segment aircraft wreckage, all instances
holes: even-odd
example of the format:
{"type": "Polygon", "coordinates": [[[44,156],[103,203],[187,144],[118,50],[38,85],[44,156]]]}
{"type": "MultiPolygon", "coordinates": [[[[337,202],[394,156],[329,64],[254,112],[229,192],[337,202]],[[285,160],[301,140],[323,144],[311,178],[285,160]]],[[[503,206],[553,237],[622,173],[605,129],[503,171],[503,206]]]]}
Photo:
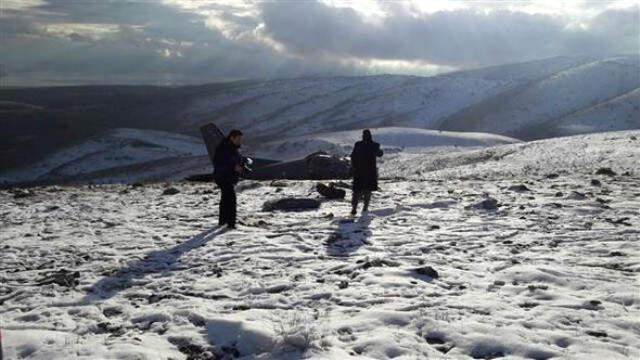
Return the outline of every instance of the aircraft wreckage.
{"type": "MultiPolygon", "coordinates": [[[[246,179],[257,180],[273,180],[278,179],[301,180],[314,180],[347,179],[351,177],[351,167],[349,159],[328,154],[324,152],[317,152],[300,159],[287,161],[282,161],[270,159],[253,159],[245,158],[245,168],[248,170],[241,176],[246,179]]],[[[214,123],[209,123],[200,128],[207,150],[210,159],[213,164],[216,149],[219,143],[224,139],[224,135],[214,123]]]]}

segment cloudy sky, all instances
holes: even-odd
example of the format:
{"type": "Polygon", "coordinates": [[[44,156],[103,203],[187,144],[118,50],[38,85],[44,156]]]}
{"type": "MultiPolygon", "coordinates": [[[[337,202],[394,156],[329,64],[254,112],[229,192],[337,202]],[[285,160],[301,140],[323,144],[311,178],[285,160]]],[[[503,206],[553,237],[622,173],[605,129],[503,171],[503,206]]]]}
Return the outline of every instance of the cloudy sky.
{"type": "Polygon", "coordinates": [[[640,53],[640,0],[578,0],[460,1],[426,0],[389,1],[375,0],[300,0],[278,1],[214,0],[0,0],[0,72],[4,85],[29,85],[67,83],[152,83],[169,84],[209,82],[253,78],[275,78],[311,75],[354,75],[387,73],[429,75],[454,70],[525,61],[563,55],[604,55],[624,53],[640,53]]]}

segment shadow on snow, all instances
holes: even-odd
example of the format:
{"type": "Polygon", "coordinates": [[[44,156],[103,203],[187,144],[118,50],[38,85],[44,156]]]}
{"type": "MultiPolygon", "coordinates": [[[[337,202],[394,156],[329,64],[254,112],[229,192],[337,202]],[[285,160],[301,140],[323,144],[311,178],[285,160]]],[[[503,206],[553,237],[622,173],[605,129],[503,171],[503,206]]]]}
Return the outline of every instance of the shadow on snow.
{"type": "Polygon", "coordinates": [[[131,287],[135,285],[135,280],[140,279],[149,274],[170,271],[178,261],[181,256],[197,248],[205,245],[210,240],[223,233],[226,229],[217,227],[205,231],[184,242],[167,249],[160,250],[149,252],[141,259],[128,264],[114,273],[96,282],[88,291],[90,293],[80,302],[87,303],[99,300],[111,298],[119,292],[131,287]]]}
{"type": "Polygon", "coordinates": [[[338,220],[338,227],[331,235],[327,242],[327,254],[331,256],[345,257],[357,251],[360,247],[369,243],[368,239],[372,234],[369,228],[371,218],[368,214],[364,214],[356,220],[347,218],[338,220]]]}

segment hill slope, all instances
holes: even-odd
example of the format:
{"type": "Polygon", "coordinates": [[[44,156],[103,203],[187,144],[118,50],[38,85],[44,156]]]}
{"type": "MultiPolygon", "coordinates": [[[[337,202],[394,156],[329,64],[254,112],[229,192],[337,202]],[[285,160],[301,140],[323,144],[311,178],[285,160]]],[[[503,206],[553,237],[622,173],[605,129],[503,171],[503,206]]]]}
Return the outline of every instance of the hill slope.
{"type": "MultiPolygon", "coordinates": [[[[555,136],[571,133],[562,131],[574,124],[579,126],[579,119],[572,117],[573,114],[586,111],[595,106],[623,96],[640,88],[640,68],[637,56],[607,58],[591,62],[556,73],[541,80],[532,82],[475,105],[450,117],[443,122],[442,128],[450,130],[480,131],[503,134],[526,139],[535,139],[544,136],[555,136]],[[545,134],[540,134],[538,128],[545,128],[545,134]],[[561,120],[564,125],[556,126],[561,120]]],[[[628,128],[627,118],[639,116],[638,110],[627,107],[621,107],[629,113],[613,113],[600,121],[600,125],[589,128],[583,128],[584,132],[599,132],[611,129],[622,130],[628,128]]],[[[639,106],[637,97],[631,96],[625,100],[639,106]]]]}
{"type": "Polygon", "coordinates": [[[580,57],[561,57],[519,64],[506,65],[429,77],[383,75],[379,76],[306,78],[266,81],[251,81],[183,87],[128,87],[106,86],[0,90],[0,126],[4,131],[0,132],[0,173],[6,169],[31,163],[53,152],[114,128],[127,127],[175,132],[199,137],[199,125],[214,121],[225,131],[238,127],[245,131],[249,145],[257,145],[277,139],[372,127],[408,127],[424,129],[495,133],[527,140],[568,135],[577,133],[637,128],[639,102],[637,92],[640,87],[640,57],[630,55],[600,58],[580,57]]]}
{"type": "Polygon", "coordinates": [[[163,161],[155,167],[167,166],[164,172],[166,178],[171,179],[171,173],[175,171],[165,163],[172,159],[206,155],[206,150],[200,139],[184,135],[159,131],[122,128],[108,131],[100,135],[92,137],[81,143],[59,151],[33,165],[26,166],[0,175],[0,182],[6,182],[55,181],[67,179],[90,180],[95,177],[93,173],[116,173],[118,168],[128,168],[130,171],[132,166],[155,161],[163,161]]]}

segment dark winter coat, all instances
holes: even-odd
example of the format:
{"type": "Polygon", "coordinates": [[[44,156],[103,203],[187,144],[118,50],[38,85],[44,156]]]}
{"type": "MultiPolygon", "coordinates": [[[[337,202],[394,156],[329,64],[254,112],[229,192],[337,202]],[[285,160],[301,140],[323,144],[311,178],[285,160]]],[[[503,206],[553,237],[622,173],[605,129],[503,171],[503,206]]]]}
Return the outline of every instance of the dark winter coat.
{"type": "Polygon", "coordinates": [[[234,184],[238,182],[239,178],[239,174],[235,171],[235,167],[242,164],[242,158],[239,152],[239,147],[234,144],[226,137],[217,147],[214,157],[214,178],[220,182],[230,182],[234,184]]]}
{"type": "Polygon", "coordinates": [[[376,157],[380,157],[384,154],[380,148],[380,144],[376,143],[371,140],[364,140],[356,142],[353,151],[351,155],[351,160],[354,178],[353,183],[353,191],[373,191],[378,189],[378,178],[376,161],[376,157]]]}

